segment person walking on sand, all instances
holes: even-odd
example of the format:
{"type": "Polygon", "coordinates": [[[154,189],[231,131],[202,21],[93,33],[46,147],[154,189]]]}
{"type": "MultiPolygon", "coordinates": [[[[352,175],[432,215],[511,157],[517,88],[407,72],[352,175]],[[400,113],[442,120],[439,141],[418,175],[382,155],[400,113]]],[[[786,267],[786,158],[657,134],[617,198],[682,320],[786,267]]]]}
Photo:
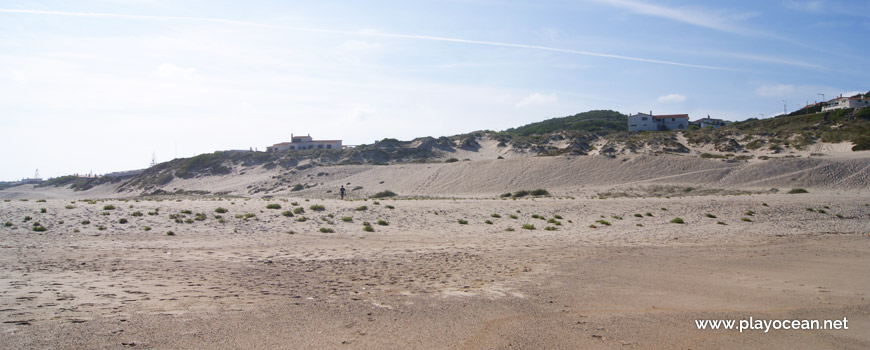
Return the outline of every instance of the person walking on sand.
{"type": "Polygon", "coordinates": [[[341,200],[343,200],[345,196],[346,191],[343,185],[342,185],[339,191],[341,200]]]}

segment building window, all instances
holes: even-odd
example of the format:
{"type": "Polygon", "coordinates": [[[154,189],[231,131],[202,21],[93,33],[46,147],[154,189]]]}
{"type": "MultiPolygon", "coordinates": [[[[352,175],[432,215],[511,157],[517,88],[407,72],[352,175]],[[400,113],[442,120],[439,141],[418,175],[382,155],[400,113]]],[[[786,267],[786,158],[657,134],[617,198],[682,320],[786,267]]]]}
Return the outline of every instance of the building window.
{"type": "Polygon", "coordinates": [[[647,119],[647,117],[642,117],[641,119],[642,121],[646,121],[647,119]]]}
{"type": "Polygon", "coordinates": [[[323,147],[323,145],[318,145],[318,149],[322,149],[323,147]]]}
{"type": "Polygon", "coordinates": [[[330,145],[329,143],[326,148],[329,149],[333,148],[332,147],[331,143],[330,145]]]}

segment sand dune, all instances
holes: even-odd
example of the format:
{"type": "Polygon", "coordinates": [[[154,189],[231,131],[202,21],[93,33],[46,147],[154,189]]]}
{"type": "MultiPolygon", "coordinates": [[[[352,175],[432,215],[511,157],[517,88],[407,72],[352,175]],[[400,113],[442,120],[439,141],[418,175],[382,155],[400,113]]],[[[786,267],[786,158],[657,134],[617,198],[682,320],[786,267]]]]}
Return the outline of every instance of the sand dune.
{"type": "Polygon", "coordinates": [[[77,349],[108,348],[398,348],[441,349],[544,348],[639,349],[826,348],[865,349],[870,347],[870,280],[865,271],[870,262],[870,195],[867,191],[869,159],[860,155],[724,161],[692,155],[641,155],[484,158],[450,163],[328,166],[296,171],[235,168],[235,175],[172,181],[164,190],[230,192],[220,196],[166,195],[136,198],[134,193],[117,193],[117,183],[79,192],[64,188],[23,186],[0,190],[0,235],[0,347],[11,349],[52,348],[77,349]],[[774,331],[698,330],[697,319],[849,319],[850,330],[782,330],[774,331]],[[537,188],[549,189],[553,197],[502,199],[500,193],[537,188]],[[249,192],[278,183],[313,185],[309,189],[249,192]],[[369,194],[388,189],[400,194],[400,199],[364,200],[369,194]],[[338,186],[348,187],[350,201],[336,200],[338,186]],[[805,194],[784,193],[795,186],[810,190],[805,194]]]}

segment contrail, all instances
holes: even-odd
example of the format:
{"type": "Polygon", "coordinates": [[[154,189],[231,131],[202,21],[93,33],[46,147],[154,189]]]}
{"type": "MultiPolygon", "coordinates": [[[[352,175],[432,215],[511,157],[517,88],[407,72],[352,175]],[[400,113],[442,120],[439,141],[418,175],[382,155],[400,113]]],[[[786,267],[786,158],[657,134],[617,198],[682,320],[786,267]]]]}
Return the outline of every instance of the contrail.
{"type": "Polygon", "coordinates": [[[334,34],[354,36],[362,36],[445,42],[490,46],[507,47],[546,51],[623,60],[709,70],[737,70],[732,68],[702,65],[621,55],[567,49],[545,46],[498,42],[434,36],[363,31],[353,31],[298,27],[258,23],[254,22],[202,17],[169,16],[133,15],[108,13],[75,12],[20,9],[0,9],[0,13],[18,13],[23,14],[86,17],[118,18],[125,19],[153,21],[174,21],[207,22],[282,30],[334,34]]]}

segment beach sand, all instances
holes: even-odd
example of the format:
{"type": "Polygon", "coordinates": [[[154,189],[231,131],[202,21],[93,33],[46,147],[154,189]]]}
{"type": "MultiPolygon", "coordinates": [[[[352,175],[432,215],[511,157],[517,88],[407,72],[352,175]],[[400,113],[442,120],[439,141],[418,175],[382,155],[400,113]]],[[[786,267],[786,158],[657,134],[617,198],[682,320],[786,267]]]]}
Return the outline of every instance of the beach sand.
{"type": "Polygon", "coordinates": [[[760,194],[598,198],[597,189],[534,199],[460,198],[348,201],[313,198],[191,198],[82,200],[91,193],[22,189],[0,203],[0,222],[12,222],[12,227],[0,227],[0,349],[232,348],[433,349],[731,349],[735,348],[870,349],[870,274],[870,194],[858,190],[812,189],[807,194],[765,193],[760,194]],[[749,319],[848,319],[849,330],[698,330],[696,319],[749,319]],[[282,212],[302,207],[305,213],[287,217],[282,212]],[[40,233],[31,230],[35,221],[48,229],[40,233]],[[363,232],[363,222],[370,222],[375,232],[363,232]],[[268,204],[279,204],[281,209],[265,209],[268,204]],[[170,214],[184,215],[177,224],[170,214]],[[670,223],[679,216],[685,224],[670,223]]]}

